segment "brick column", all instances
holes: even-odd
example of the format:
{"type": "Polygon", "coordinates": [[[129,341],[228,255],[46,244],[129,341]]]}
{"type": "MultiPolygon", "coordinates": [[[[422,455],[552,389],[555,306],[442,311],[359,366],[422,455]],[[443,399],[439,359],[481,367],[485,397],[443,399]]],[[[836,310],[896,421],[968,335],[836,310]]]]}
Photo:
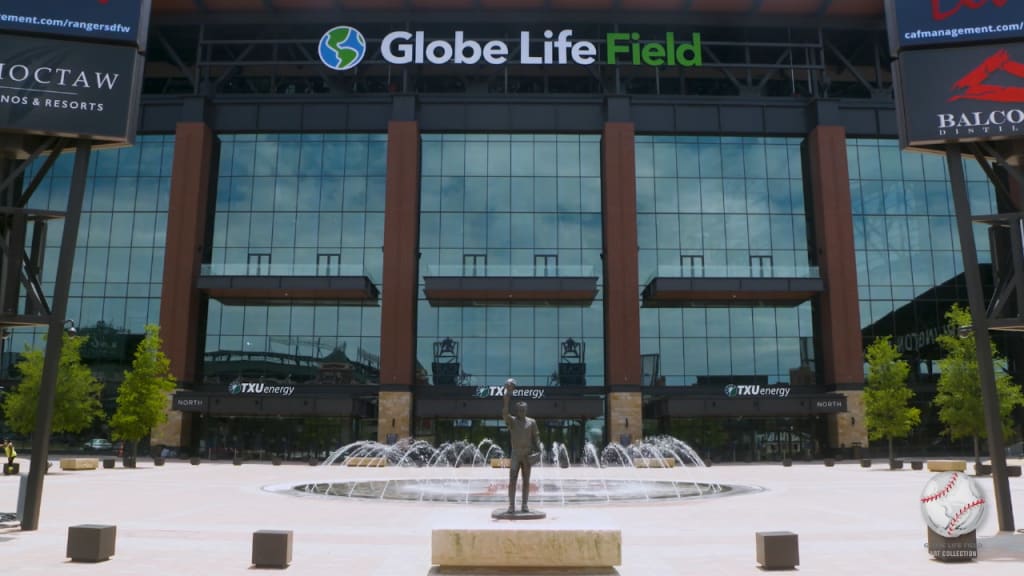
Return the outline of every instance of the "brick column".
{"type": "Polygon", "coordinates": [[[416,315],[418,284],[418,267],[420,144],[418,123],[414,121],[391,121],[388,128],[388,137],[381,330],[381,364],[378,421],[378,441],[385,441],[388,434],[394,433],[401,437],[412,436],[412,386],[415,382],[416,330],[416,315]]]}
{"type": "Polygon", "coordinates": [[[632,122],[607,122],[604,127],[602,142],[602,193],[604,264],[604,314],[606,381],[609,391],[607,402],[607,434],[610,441],[618,442],[622,434],[631,434],[636,441],[642,438],[642,401],[640,387],[642,376],[639,336],[640,332],[639,307],[635,148],[635,128],[632,122]]]}
{"type": "MultiPolygon", "coordinates": [[[[202,336],[199,332],[204,308],[201,295],[196,286],[204,251],[209,199],[214,173],[213,161],[217,142],[214,134],[207,124],[200,122],[182,122],[177,125],[176,132],[167,223],[167,233],[160,317],[161,335],[172,372],[179,381],[190,383],[196,379],[202,336]]],[[[151,443],[180,447],[189,445],[191,416],[171,410],[167,422],[152,431],[151,443]]]]}
{"type": "Polygon", "coordinates": [[[817,126],[806,138],[809,183],[812,199],[818,262],[825,289],[818,302],[818,316],[821,362],[824,372],[824,384],[848,396],[848,412],[830,416],[830,445],[850,447],[855,443],[868,446],[863,403],[864,372],[852,214],[846,147],[845,129],[840,126],[817,126]]]}

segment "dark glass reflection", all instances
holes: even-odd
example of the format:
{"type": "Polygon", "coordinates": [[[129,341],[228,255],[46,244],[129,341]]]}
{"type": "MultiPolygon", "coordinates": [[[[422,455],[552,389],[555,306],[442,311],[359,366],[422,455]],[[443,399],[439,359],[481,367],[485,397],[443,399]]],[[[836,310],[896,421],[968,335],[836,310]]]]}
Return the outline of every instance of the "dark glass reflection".
{"type": "MultiPolygon", "coordinates": [[[[654,277],[816,277],[817,269],[810,265],[800,140],[779,138],[636,136],[639,276],[640,289],[654,277]]],[[[722,386],[738,382],[814,384],[814,334],[811,303],[795,306],[648,308],[640,309],[644,385],[722,386]]]]}
{"type": "MultiPolygon", "coordinates": [[[[600,137],[585,135],[426,134],[422,138],[422,160],[420,237],[420,278],[427,276],[522,276],[527,277],[602,276],[602,239],[600,163],[600,137]]],[[[601,296],[587,307],[523,306],[434,306],[421,296],[418,313],[417,361],[420,381],[437,385],[477,385],[499,383],[512,376],[523,386],[603,385],[603,325],[601,296]],[[562,366],[562,344],[570,339],[587,352],[572,369],[562,366]]]]}

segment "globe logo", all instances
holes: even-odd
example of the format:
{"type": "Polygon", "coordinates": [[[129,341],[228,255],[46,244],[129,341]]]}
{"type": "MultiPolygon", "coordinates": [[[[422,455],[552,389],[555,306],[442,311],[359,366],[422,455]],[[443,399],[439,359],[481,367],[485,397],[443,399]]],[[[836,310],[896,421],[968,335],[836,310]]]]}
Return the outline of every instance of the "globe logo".
{"type": "Polygon", "coordinates": [[[490,386],[478,386],[475,395],[478,398],[486,398],[490,396],[490,386]]]}
{"type": "Polygon", "coordinates": [[[321,61],[329,68],[340,71],[348,70],[358,65],[362,60],[366,52],[366,41],[362,34],[354,28],[347,26],[338,26],[327,31],[322,37],[319,43],[318,50],[321,61]]]}
{"type": "Polygon", "coordinates": [[[738,396],[738,390],[737,386],[733,384],[730,384],[725,387],[724,392],[727,397],[732,398],[738,396]]]}
{"type": "Polygon", "coordinates": [[[229,393],[233,395],[240,394],[242,389],[242,388],[241,384],[237,383],[233,383],[229,385],[229,393]]]}

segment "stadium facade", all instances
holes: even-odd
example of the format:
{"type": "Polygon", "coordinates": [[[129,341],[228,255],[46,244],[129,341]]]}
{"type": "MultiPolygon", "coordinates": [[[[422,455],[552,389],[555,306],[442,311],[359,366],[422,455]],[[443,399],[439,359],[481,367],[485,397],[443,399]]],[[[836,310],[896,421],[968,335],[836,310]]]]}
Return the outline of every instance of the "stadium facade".
{"type": "MultiPolygon", "coordinates": [[[[936,335],[945,329],[944,311],[967,298],[944,158],[900,151],[882,0],[153,0],[138,138],[134,146],[95,152],[77,250],[69,316],[91,340],[85,354],[112,392],[146,323],[158,323],[179,384],[169,423],[154,434],[153,443],[216,455],[235,451],[317,453],[359,439],[423,438],[436,442],[500,437],[498,386],[515,377],[547,444],[560,442],[576,455],[584,446],[665,433],[684,438],[715,459],[756,459],[848,453],[868,443],[863,414],[864,344],[889,334],[909,359],[922,406],[935,386],[936,335]]],[[[62,208],[72,162],[61,159],[33,202],[62,208]]],[[[984,172],[967,166],[975,213],[996,213],[995,198],[984,172]]],[[[5,369],[38,334],[14,331],[3,358],[5,369]]],[[[933,438],[938,426],[927,409],[924,428],[933,438]]]]}

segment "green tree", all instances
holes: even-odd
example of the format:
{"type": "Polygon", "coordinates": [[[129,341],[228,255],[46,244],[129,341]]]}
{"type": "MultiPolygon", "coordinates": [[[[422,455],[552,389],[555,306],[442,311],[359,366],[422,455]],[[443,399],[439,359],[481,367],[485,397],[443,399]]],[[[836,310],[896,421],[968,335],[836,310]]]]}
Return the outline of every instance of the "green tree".
{"type": "Polygon", "coordinates": [[[170,361],[162,350],[163,342],[159,335],[159,327],[151,324],[145,327],[146,335],[136,349],[131,369],[124,373],[124,380],[118,390],[116,410],[110,421],[113,439],[126,441],[129,447],[127,461],[133,463],[136,456],[138,441],[148,435],[153,427],[166,420],[166,413],[169,401],[169,394],[175,390],[176,380],[170,372],[170,361]]]}
{"type": "MultiPolygon", "coordinates": [[[[945,431],[953,440],[969,437],[973,439],[975,460],[980,461],[980,439],[988,436],[986,428],[974,332],[959,330],[972,324],[972,319],[968,310],[955,304],[945,315],[949,328],[948,333],[938,336],[937,341],[946,354],[939,362],[940,374],[934,403],[939,409],[939,418],[945,427],[945,431]]],[[[1015,407],[1024,404],[1024,398],[1019,387],[1001,367],[1005,366],[1006,359],[998,356],[994,343],[990,346],[996,370],[996,386],[1000,416],[1004,434],[1011,435],[1013,426],[1012,413],[1015,407]]]]}
{"type": "MultiPolygon", "coordinates": [[[[64,334],[59,362],[51,432],[78,432],[89,427],[96,418],[103,415],[100,397],[103,386],[93,375],[90,368],[81,363],[80,349],[88,339],[64,334]]],[[[44,350],[26,348],[15,367],[22,377],[16,388],[5,396],[3,407],[8,427],[16,433],[29,435],[35,428],[44,361],[44,350]]]]}
{"type": "Polygon", "coordinates": [[[865,351],[865,358],[868,366],[864,396],[867,428],[870,440],[888,439],[889,460],[894,459],[893,439],[906,437],[920,421],[920,409],[908,405],[914,394],[907,385],[910,367],[891,342],[891,337],[875,338],[865,351]]]}

